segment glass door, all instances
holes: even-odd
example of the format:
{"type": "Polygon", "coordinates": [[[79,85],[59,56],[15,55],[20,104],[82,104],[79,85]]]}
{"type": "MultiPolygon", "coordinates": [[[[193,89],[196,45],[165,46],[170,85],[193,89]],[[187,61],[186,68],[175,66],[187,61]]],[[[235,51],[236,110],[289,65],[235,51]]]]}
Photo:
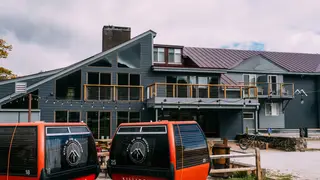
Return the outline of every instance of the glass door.
{"type": "Polygon", "coordinates": [[[253,88],[248,88],[248,86],[256,86],[256,75],[254,74],[244,74],[243,76],[243,80],[245,87],[243,89],[243,96],[244,98],[248,98],[250,94],[250,97],[254,97],[255,95],[255,89],[253,88]]]}
{"type": "Polygon", "coordinates": [[[277,75],[268,75],[268,85],[269,91],[267,92],[271,93],[268,95],[271,95],[272,92],[272,95],[279,95],[279,87],[277,75]]]}

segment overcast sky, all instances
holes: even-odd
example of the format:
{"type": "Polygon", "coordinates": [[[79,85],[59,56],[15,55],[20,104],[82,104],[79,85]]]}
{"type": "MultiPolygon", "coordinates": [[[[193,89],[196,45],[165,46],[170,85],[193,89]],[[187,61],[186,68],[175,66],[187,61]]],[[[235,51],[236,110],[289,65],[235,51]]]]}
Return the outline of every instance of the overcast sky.
{"type": "Polygon", "coordinates": [[[218,48],[235,48],[250,49],[255,48],[276,51],[282,51],[316,53],[320,52],[320,0],[301,1],[297,0],[201,0],[94,0],[90,1],[86,0],[0,0],[5,3],[0,3],[0,38],[4,38],[7,42],[13,45],[13,50],[7,59],[0,60],[0,65],[10,69],[20,75],[24,75],[66,66],[91,56],[101,51],[101,32],[103,25],[120,25],[132,27],[132,37],[150,29],[158,32],[154,43],[174,44],[188,46],[194,46],[218,48]]]}

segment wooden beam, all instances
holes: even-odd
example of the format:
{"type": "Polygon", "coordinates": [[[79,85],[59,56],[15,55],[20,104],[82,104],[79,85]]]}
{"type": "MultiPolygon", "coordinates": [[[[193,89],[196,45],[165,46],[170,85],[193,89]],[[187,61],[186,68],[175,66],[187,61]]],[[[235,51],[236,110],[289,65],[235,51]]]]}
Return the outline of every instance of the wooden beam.
{"type": "Polygon", "coordinates": [[[248,157],[252,157],[256,156],[255,153],[248,153],[246,154],[232,154],[216,155],[211,155],[210,158],[212,159],[216,159],[231,158],[235,158],[248,157]]]}
{"type": "Polygon", "coordinates": [[[257,180],[262,180],[262,172],[261,167],[260,156],[260,152],[259,148],[255,148],[256,160],[256,174],[257,180]]]}
{"type": "Polygon", "coordinates": [[[247,167],[243,168],[238,168],[222,169],[211,169],[210,172],[211,174],[220,173],[236,172],[245,171],[255,171],[256,169],[256,167],[247,167]]]}

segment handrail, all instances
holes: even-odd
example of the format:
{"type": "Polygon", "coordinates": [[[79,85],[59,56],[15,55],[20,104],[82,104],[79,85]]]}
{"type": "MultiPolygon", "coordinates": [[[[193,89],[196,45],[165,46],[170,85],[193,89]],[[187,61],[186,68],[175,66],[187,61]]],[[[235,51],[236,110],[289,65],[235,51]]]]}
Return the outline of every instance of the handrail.
{"type": "Polygon", "coordinates": [[[210,158],[211,160],[218,159],[225,159],[236,158],[251,157],[255,157],[255,165],[252,165],[248,167],[235,168],[223,169],[212,169],[210,170],[210,174],[223,173],[235,172],[246,171],[255,171],[256,177],[258,180],[262,180],[262,170],[260,160],[260,150],[259,148],[255,148],[255,152],[253,153],[249,153],[233,154],[229,154],[211,155],[210,158]]]}
{"type": "Polygon", "coordinates": [[[238,84],[243,84],[257,86],[259,90],[260,87],[261,89],[261,85],[267,85],[267,93],[262,95],[271,95],[271,90],[273,88],[272,85],[278,85],[279,87],[277,89],[276,94],[272,94],[273,95],[277,95],[284,96],[283,90],[284,91],[286,89],[291,89],[288,91],[291,91],[291,95],[288,95],[294,97],[294,83],[283,83],[285,82],[279,83],[262,82],[249,83],[251,82],[238,82],[238,84]],[[289,86],[288,88],[286,87],[289,86]]]}
{"type": "MultiPolygon", "coordinates": [[[[105,100],[110,101],[112,98],[112,100],[119,101],[138,101],[142,102],[144,99],[144,86],[138,85],[116,85],[96,84],[84,84],[84,99],[85,101],[89,101],[88,96],[88,87],[95,87],[99,88],[104,87],[110,87],[110,95],[111,99],[107,99],[105,100]],[[118,96],[117,89],[118,88],[128,88],[128,100],[120,100],[118,96]],[[129,93],[129,92],[131,88],[139,88],[139,100],[130,100],[129,93]]],[[[90,101],[93,100],[99,100],[97,99],[90,99],[90,101]]],[[[100,93],[99,95],[98,95],[100,99],[100,93]]],[[[99,91],[100,92],[100,88],[99,91]]]]}
{"type": "Polygon", "coordinates": [[[170,93],[172,90],[172,96],[169,97],[179,97],[178,93],[182,91],[177,90],[177,87],[183,87],[187,88],[183,91],[187,91],[187,96],[188,98],[192,97],[199,96],[200,91],[202,90],[202,93],[207,92],[205,96],[207,97],[205,98],[214,98],[212,94],[212,93],[216,93],[220,94],[220,92],[223,93],[223,98],[228,98],[227,95],[227,89],[238,89],[240,90],[239,94],[239,98],[253,98],[257,99],[258,90],[256,86],[246,85],[238,85],[216,84],[197,84],[177,83],[154,83],[152,84],[147,86],[148,95],[147,99],[158,96],[158,92],[163,93],[170,88],[170,93]],[[166,89],[159,91],[157,88],[165,86],[166,89]],[[215,88],[222,88],[220,89],[213,89],[215,88]],[[244,91],[246,92],[241,92],[244,91]],[[193,94],[196,93],[198,94],[193,94]]]}

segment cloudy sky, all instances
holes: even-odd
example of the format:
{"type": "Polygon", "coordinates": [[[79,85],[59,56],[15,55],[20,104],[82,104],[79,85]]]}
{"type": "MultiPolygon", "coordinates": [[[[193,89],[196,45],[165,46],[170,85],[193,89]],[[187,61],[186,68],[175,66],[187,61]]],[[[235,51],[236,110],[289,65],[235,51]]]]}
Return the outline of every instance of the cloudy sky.
{"type": "Polygon", "coordinates": [[[157,31],[156,43],[175,44],[187,46],[194,46],[220,48],[257,49],[280,51],[315,53],[320,52],[320,0],[301,1],[297,0],[236,0],[162,0],[158,1],[142,0],[95,0],[91,1],[85,0],[46,0],[0,0],[6,3],[0,3],[0,38],[4,38],[7,42],[13,45],[13,50],[7,59],[0,59],[0,65],[10,69],[20,75],[24,75],[66,66],[100,52],[101,48],[101,32],[103,25],[120,25],[132,27],[132,37],[150,29],[157,31]]]}

